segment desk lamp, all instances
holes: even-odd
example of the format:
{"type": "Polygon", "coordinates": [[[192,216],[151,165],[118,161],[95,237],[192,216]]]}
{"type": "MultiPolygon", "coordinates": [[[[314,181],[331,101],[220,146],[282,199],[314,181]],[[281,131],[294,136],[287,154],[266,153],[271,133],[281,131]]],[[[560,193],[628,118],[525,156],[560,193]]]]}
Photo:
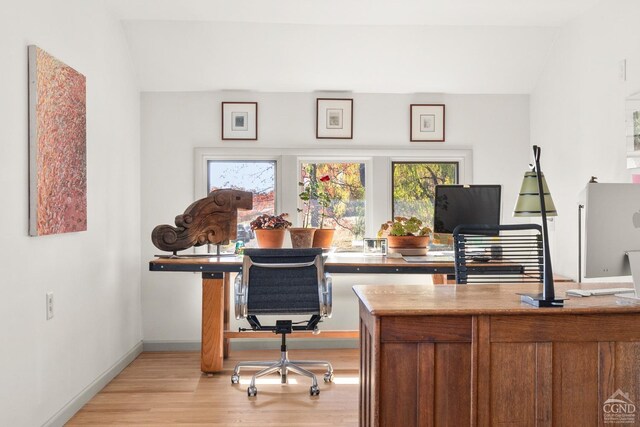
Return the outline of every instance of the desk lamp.
{"type": "Polygon", "coordinates": [[[562,307],[564,299],[556,298],[555,294],[550,253],[549,249],[547,216],[557,216],[557,212],[549,191],[546,181],[540,167],[541,148],[534,144],[533,149],[535,163],[532,170],[525,173],[520,192],[514,210],[514,217],[542,217],[543,245],[543,294],[521,294],[521,301],[537,307],[562,307]]]}

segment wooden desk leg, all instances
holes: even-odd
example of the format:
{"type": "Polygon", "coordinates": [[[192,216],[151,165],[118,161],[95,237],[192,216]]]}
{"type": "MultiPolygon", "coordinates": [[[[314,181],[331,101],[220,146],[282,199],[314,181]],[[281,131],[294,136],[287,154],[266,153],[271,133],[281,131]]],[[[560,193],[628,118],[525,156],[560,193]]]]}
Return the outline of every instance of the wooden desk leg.
{"type": "MultiPolygon", "coordinates": [[[[224,273],[223,283],[224,289],[224,308],[223,327],[223,331],[227,331],[230,330],[230,273],[224,273]]],[[[230,339],[226,338],[223,338],[223,356],[225,359],[229,357],[230,339]]]]}
{"type": "Polygon", "coordinates": [[[447,275],[445,274],[433,274],[432,276],[432,280],[434,285],[442,285],[447,283],[447,275]]]}
{"type": "Polygon", "coordinates": [[[432,281],[434,285],[455,284],[456,284],[455,279],[455,275],[451,278],[449,274],[433,274],[432,277],[432,281]]]}
{"type": "Polygon", "coordinates": [[[201,356],[201,371],[206,373],[221,371],[223,366],[223,337],[224,315],[224,273],[202,273],[202,280],[203,293],[202,304],[202,333],[201,356]]]}

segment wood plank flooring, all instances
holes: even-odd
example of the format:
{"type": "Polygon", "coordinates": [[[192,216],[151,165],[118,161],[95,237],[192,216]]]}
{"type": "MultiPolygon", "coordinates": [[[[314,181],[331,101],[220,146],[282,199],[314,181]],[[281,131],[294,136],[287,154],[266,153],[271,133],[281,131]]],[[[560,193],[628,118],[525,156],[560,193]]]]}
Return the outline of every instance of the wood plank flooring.
{"type": "Polygon", "coordinates": [[[139,426],[174,425],[205,426],[314,426],[356,426],[358,422],[358,368],[359,358],[357,349],[290,350],[289,359],[325,359],[333,363],[336,381],[326,385],[322,380],[323,369],[314,370],[318,377],[321,394],[312,398],[309,394],[310,379],[293,374],[289,374],[290,384],[280,385],[278,375],[267,376],[263,381],[258,380],[258,397],[248,399],[246,391],[251,371],[241,372],[241,384],[231,385],[230,378],[235,362],[242,360],[275,360],[279,355],[278,350],[242,351],[231,351],[231,357],[224,362],[224,370],[220,373],[210,376],[200,373],[199,352],[144,352],[88,403],[69,421],[68,426],[104,425],[139,426]]]}

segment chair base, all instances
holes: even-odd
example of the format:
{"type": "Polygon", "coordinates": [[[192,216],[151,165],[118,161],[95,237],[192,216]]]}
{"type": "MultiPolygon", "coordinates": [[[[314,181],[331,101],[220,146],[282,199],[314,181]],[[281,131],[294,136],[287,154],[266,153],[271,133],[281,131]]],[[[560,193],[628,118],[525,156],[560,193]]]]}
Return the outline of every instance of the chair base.
{"type": "Polygon", "coordinates": [[[281,383],[286,384],[289,371],[311,378],[310,396],[319,395],[319,391],[316,375],[312,372],[301,366],[327,366],[327,371],[324,375],[324,382],[333,382],[333,369],[331,364],[327,361],[318,361],[310,360],[300,361],[288,359],[288,351],[281,351],[281,358],[277,361],[254,361],[240,362],[236,365],[233,373],[231,379],[232,384],[238,384],[240,379],[240,372],[241,368],[263,368],[252,376],[250,385],[247,390],[248,396],[252,397],[257,395],[257,389],[255,385],[257,378],[279,371],[281,378],[281,383]]]}

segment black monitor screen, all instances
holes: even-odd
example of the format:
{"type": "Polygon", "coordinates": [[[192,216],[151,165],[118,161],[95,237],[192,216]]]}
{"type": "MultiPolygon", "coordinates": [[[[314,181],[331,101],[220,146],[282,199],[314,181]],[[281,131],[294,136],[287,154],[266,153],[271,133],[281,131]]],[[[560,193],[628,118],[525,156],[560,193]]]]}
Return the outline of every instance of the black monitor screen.
{"type": "Polygon", "coordinates": [[[498,225],[500,221],[501,201],[501,185],[473,185],[469,186],[457,185],[437,185],[435,193],[434,220],[434,232],[452,234],[456,226],[462,224],[485,224],[498,225]]]}

